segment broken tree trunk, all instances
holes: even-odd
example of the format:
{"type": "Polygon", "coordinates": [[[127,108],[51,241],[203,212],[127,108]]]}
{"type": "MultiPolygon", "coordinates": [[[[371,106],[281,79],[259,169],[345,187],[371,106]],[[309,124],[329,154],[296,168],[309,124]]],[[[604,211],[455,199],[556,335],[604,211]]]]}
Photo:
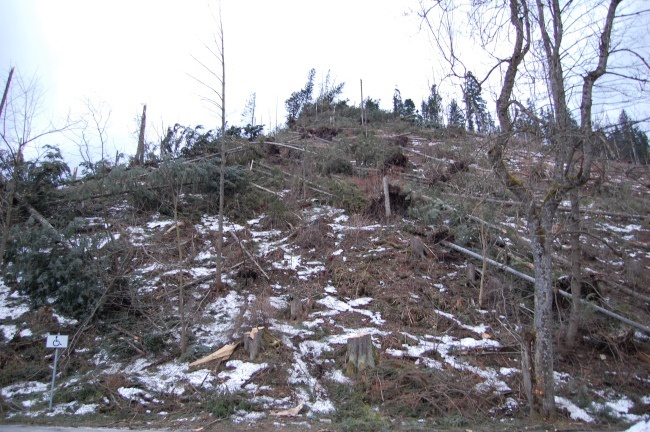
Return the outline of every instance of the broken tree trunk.
{"type": "Polygon", "coordinates": [[[370,334],[360,334],[362,335],[351,336],[347,342],[347,364],[346,371],[349,375],[366,370],[366,369],[375,367],[374,355],[372,341],[370,334]]]}
{"type": "Polygon", "coordinates": [[[245,334],[244,339],[244,346],[245,350],[249,353],[251,361],[255,360],[260,351],[262,346],[263,334],[264,327],[255,327],[249,332],[245,334]]]}
{"type": "Polygon", "coordinates": [[[144,104],[140,124],[140,128],[137,149],[134,160],[136,165],[144,165],[145,141],[146,116],[146,104],[144,104]]]}

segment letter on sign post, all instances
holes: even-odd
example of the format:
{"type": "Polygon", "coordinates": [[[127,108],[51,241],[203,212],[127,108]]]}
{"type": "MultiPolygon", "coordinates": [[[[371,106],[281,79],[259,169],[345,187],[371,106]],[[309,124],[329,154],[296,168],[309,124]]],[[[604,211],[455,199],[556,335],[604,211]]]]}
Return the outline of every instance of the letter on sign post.
{"type": "Polygon", "coordinates": [[[68,335],[48,335],[46,342],[46,348],[51,348],[55,349],[55,356],[53,372],[50,397],[49,408],[51,411],[52,407],[53,395],[55,382],[56,372],[58,360],[59,350],[64,349],[68,347],[68,335]]]}

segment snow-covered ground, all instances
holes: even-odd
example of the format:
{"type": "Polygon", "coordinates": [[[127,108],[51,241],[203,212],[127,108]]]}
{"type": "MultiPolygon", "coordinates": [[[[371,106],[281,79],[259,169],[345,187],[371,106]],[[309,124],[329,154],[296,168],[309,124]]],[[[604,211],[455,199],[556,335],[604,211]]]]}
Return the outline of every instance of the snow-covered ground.
{"type": "MultiPolygon", "coordinates": [[[[255,376],[272,366],[265,361],[228,360],[218,373],[209,368],[191,369],[188,362],[174,360],[159,364],[152,358],[139,358],[130,362],[116,361],[103,349],[91,357],[96,368],[83,374],[63,377],[57,381],[57,392],[77,385],[80,381],[95,382],[118,373],[125,376],[127,384],[117,389],[117,398],[152,409],[170,399],[201,390],[246,394],[250,399],[261,403],[266,411],[236,414],[241,421],[252,421],[269,415],[269,411],[292,408],[304,401],[306,416],[321,416],[333,414],[336,405],[324,384],[327,380],[348,386],[354,382],[323,355],[346,343],[349,336],[370,334],[376,349],[381,350],[383,338],[394,336],[406,341],[401,347],[386,349],[383,354],[397,358],[411,357],[421,367],[442,370],[451,369],[474,375],[481,380],[475,390],[485,393],[509,394],[520,379],[520,369],[482,366],[456,353],[501,348],[496,331],[485,324],[468,324],[452,313],[436,310],[432,311],[472,335],[459,338],[434,332],[417,335],[391,328],[371,297],[347,298],[332,281],[328,281],[315,301],[316,306],[299,323],[276,317],[289,307],[291,287],[274,282],[267,302],[277,313],[268,319],[268,330],[292,354],[289,363],[284,365],[293,395],[275,398],[258,394],[266,389],[265,384],[255,382],[255,376]],[[327,364],[329,371],[318,379],[313,372],[314,366],[327,364]],[[353,316],[357,326],[346,325],[348,316],[353,316]],[[325,325],[329,332],[321,331],[325,325]]],[[[251,312],[249,306],[258,300],[256,295],[242,288],[224,291],[204,306],[203,315],[208,318],[199,321],[191,329],[198,343],[216,348],[242,337],[241,320],[250,324],[251,312]]],[[[319,260],[305,258],[298,247],[279,230],[261,230],[259,218],[242,225],[226,222],[225,228],[240,233],[249,232],[247,246],[261,257],[277,254],[282,258],[271,263],[272,269],[292,273],[297,281],[307,282],[324,277],[326,256],[319,260]]],[[[56,405],[54,411],[48,412],[49,382],[27,381],[10,384],[0,389],[3,399],[21,408],[8,412],[6,417],[27,416],[85,415],[96,412],[99,406],[109,400],[97,400],[92,403],[72,402],[56,405]]],[[[648,416],[630,414],[636,404],[624,395],[612,391],[593,395],[595,401],[580,407],[566,395],[556,397],[556,403],[574,420],[591,423],[604,413],[628,422],[637,422],[637,431],[648,425],[648,416]]],[[[20,318],[29,312],[28,299],[13,292],[0,282],[0,328],[6,341],[17,337],[42,339],[44,344],[46,335],[33,332],[20,318]]],[[[302,219],[313,222],[321,219],[332,231],[335,247],[332,256],[344,261],[349,253],[339,246],[347,234],[363,232],[369,239],[384,228],[378,225],[351,226],[341,210],[325,206],[316,206],[303,211],[302,219]]],[[[143,227],[128,227],[133,246],[146,246],[153,237],[168,229],[174,221],[157,216],[143,227]]],[[[142,265],[136,272],[142,294],[154,290],[161,275],[174,274],[179,270],[167,270],[164,264],[151,262],[142,265]]],[[[212,274],[215,249],[210,240],[205,240],[194,260],[195,267],[187,270],[193,279],[212,274]]],[[[194,229],[202,236],[213,235],[217,230],[216,218],[205,215],[194,229]]],[[[433,289],[442,294],[448,289],[443,280],[427,280],[433,289]]],[[[502,408],[506,411],[515,410],[520,403],[509,396],[502,408]]],[[[230,286],[236,286],[233,274],[224,279],[230,286]]],[[[650,408],[650,399],[638,402],[650,408]]],[[[637,226],[628,226],[623,232],[634,230],[637,226]]],[[[480,310],[481,315],[494,312],[480,310]]],[[[411,294],[415,302],[418,298],[417,294],[411,294]]]]}

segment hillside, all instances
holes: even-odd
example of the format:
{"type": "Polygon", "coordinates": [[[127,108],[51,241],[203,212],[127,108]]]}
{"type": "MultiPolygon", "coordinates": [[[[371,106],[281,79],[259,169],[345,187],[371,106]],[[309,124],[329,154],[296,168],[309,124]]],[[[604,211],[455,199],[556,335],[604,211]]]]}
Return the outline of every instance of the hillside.
{"type": "MultiPolygon", "coordinates": [[[[528,415],[521,374],[521,343],[533,318],[532,282],[462,252],[463,248],[491,258],[501,266],[532,276],[532,257],[521,209],[492,173],[486,157],[491,138],[451,129],[425,129],[404,121],[381,119],[362,129],[354,117],[343,112],[336,119],[312,117],[272,137],[229,140],[223,284],[214,283],[218,228],[214,180],[219,164],[209,149],[174,160],[91,175],[57,188],[38,211],[51,221],[60,237],[46,245],[26,234],[49,231],[25,211],[21,221],[24,238],[14,246],[17,258],[0,288],[0,422],[173,428],[178,429],[257,427],[327,430],[418,430],[433,429],[514,430],[538,425],[528,415]],[[60,353],[53,412],[48,411],[53,352],[45,347],[45,336],[58,333],[70,336],[70,347],[60,353]],[[374,366],[357,372],[347,357],[350,340],[363,334],[371,337],[374,366]],[[71,293],[25,291],[26,279],[38,286],[52,273],[74,269],[83,284],[55,279],[71,293]],[[55,254],[78,257],[35,276],[23,269],[43,264],[55,254]],[[229,344],[237,344],[230,356],[191,367],[191,363],[229,344]],[[244,346],[251,330],[259,328],[261,348],[253,359],[244,346]],[[386,217],[383,178],[388,179],[391,215],[386,217]],[[182,323],[187,323],[187,351],[182,353],[182,323]]],[[[569,292],[570,252],[569,201],[561,205],[554,236],[557,404],[561,415],[558,430],[620,430],[650,418],[650,335],[642,331],[650,322],[650,206],[650,168],[603,159],[582,194],[582,296],[590,303],[639,324],[635,328],[585,306],[576,347],[566,348],[563,338],[571,304],[560,292],[569,292]]],[[[551,182],[547,170],[554,163],[541,143],[521,138],[509,149],[508,166],[522,181],[543,191],[551,182]]]]}

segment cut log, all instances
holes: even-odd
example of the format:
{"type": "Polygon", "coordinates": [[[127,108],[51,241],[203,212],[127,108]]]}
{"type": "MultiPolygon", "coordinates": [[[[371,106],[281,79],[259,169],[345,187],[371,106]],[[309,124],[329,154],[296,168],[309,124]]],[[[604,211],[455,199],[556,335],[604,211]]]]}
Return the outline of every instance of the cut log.
{"type": "Polygon", "coordinates": [[[375,367],[374,352],[370,334],[360,334],[362,335],[351,336],[347,342],[347,361],[346,371],[349,375],[366,370],[366,369],[375,367]]]}
{"type": "Polygon", "coordinates": [[[254,327],[249,333],[245,334],[244,339],[244,347],[247,352],[249,352],[250,358],[251,361],[255,360],[260,351],[262,346],[263,332],[264,327],[254,327]]]}

